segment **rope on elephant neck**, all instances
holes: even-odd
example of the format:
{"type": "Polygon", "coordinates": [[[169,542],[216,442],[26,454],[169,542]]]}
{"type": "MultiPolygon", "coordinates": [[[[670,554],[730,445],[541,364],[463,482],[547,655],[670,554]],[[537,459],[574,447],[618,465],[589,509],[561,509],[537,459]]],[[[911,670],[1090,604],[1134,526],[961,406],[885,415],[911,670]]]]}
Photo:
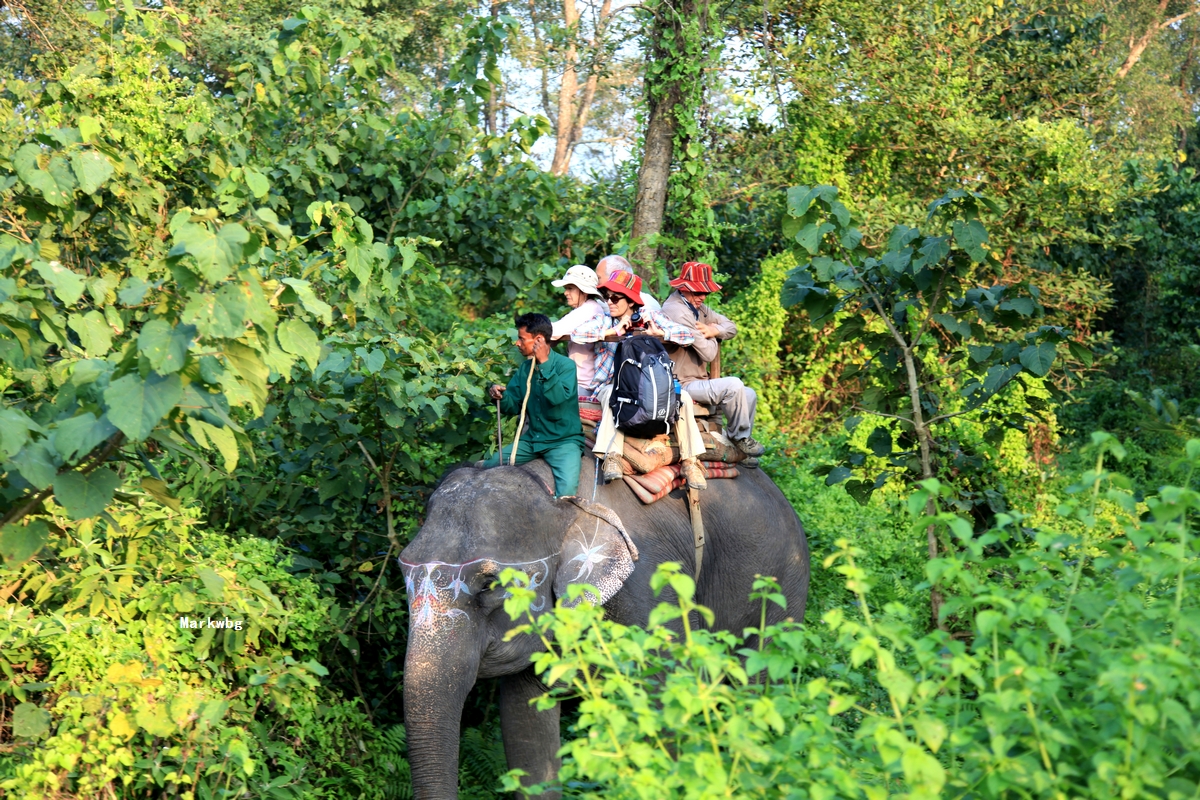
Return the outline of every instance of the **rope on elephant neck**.
{"type": "Polygon", "coordinates": [[[531,356],[528,361],[530,367],[520,411],[520,415],[512,449],[510,453],[509,465],[513,467],[516,463],[517,451],[525,420],[526,411],[531,389],[533,374],[536,367],[536,362],[535,357],[531,356]]]}

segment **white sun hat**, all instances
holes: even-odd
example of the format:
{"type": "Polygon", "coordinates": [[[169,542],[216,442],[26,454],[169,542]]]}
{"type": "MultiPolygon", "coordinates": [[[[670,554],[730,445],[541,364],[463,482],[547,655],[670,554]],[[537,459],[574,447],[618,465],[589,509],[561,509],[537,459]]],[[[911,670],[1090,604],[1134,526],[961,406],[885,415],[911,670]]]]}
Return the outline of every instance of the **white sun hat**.
{"type": "Polygon", "coordinates": [[[558,287],[569,285],[574,285],[587,295],[598,296],[598,279],[594,270],[584,265],[574,265],[568,269],[562,279],[551,282],[553,286],[558,287]]]}

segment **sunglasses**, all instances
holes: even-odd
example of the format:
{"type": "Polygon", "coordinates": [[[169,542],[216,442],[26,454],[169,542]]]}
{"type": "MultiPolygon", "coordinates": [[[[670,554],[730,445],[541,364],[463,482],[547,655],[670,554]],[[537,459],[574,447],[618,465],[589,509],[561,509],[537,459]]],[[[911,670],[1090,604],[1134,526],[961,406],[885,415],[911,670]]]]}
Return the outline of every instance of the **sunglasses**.
{"type": "Polygon", "coordinates": [[[612,302],[618,302],[622,300],[628,301],[628,298],[623,295],[607,290],[600,290],[600,295],[602,299],[612,302]]]}

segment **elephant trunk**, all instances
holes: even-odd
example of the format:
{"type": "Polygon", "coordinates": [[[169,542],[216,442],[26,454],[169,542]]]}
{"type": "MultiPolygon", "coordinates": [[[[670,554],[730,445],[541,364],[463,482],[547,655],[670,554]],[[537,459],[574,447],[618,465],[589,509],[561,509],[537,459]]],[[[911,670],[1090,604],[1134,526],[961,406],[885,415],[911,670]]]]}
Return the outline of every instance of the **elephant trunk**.
{"type": "Polygon", "coordinates": [[[471,641],[456,640],[451,631],[436,628],[410,632],[404,679],[404,715],[414,800],[456,800],[458,796],[458,771],[460,722],[465,700],[477,677],[479,654],[471,641]]]}

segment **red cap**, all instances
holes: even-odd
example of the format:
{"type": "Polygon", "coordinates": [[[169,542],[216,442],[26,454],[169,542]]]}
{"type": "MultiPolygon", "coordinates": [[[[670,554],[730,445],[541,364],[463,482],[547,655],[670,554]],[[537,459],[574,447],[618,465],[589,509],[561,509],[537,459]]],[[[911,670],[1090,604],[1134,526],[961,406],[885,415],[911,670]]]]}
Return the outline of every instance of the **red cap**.
{"type": "Polygon", "coordinates": [[[611,292],[622,295],[631,300],[634,305],[640,306],[644,304],[640,293],[642,282],[640,277],[631,272],[621,271],[612,271],[607,280],[598,286],[599,290],[607,289],[611,292]]]}
{"type": "Polygon", "coordinates": [[[721,286],[712,280],[712,267],[708,264],[700,262],[687,262],[682,265],[679,278],[669,282],[670,287],[696,292],[712,293],[720,290],[721,286]]]}

